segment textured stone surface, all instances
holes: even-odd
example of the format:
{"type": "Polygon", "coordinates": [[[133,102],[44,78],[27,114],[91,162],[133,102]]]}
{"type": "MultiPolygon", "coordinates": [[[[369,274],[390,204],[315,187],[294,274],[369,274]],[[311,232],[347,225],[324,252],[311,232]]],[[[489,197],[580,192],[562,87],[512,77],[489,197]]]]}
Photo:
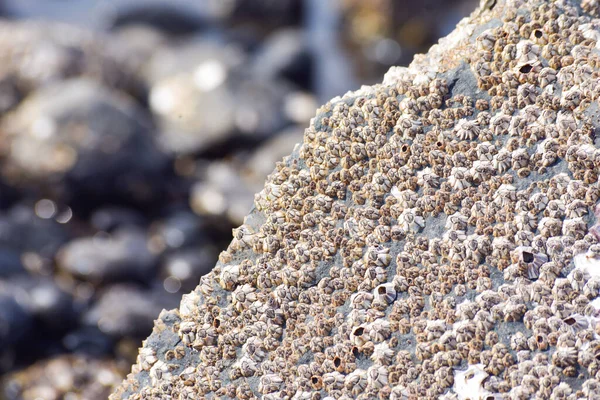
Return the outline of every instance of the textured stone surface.
{"type": "Polygon", "coordinates": [[[215,267],[181,303],[180,309],[162,312],[125,383],[110,398],[346,399],[351,398],[594,398],[600,396],[600,326],[599,321],[600,265],[599,226],[595,224],[594,209],[599,197],[600,154],[594,132],[597,123],[600,20],[594,19],[595,1],[487,1],[427,54],[416,58],[409,68],[392,68],[381,83],[334,99],[319,109],[299,146],[277,166],[256,198],[254,207],[215,267]]]}

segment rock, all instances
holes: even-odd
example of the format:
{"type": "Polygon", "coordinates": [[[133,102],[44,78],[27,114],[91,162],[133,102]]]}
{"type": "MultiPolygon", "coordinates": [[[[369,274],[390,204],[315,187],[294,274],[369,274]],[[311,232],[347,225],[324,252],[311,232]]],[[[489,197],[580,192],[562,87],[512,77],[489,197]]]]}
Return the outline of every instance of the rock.
{"type": "Polygon", "coordinates": [[[272,172],[276,163],[282,160],[284,156],[291,153],[296,145],[302,143],[304,129],[298,126],[293,126],[282,131],[256,149],[250,157],[245,163],[243,176],[248,178],[252,183],[259,184],[265,180],[268,174],[272,172]]]}
{"type": "Polygon", "coordinates": [[[70,332],[64,336],[61,343],[67,351],[73,354],[85,354],[95,358],[103,358],[112,353],[115,345],[115,338],[110,337],[97,326],[84,326],[70,332]]]}
{"type": "Polygon", "coordinates": [[[140,337],[149,331],[157,314],[165,307],[176,306],[177,298],[171,296],[163,291],[151,291],[143,290],[137,287],[124,285],[116,285],[107,289],[100,296],[97,302],[83,317],[83,324],[92,327],[98,327],[101,332],[112,338],[133,337],[140,337]]]}
{"type": "Polygon", "coordinates": [[[265,40],[254,56],[251,65],[252,73],[261,79],[274,80],[285,79],[297,85],[302,89],[309,90],[313,88],[313,56],[309,48],[305,34],[302,30],[296,29],[282,29],[274,32],[265,40]]]}
{"type": "Polygon", "coordinates": [[[235,126],[241,137],[248,140],[255,142],[269,137],[286,126],[288,122],[284,112],[285,100],[289,93],[290,87],[289,83],[279,80],[249,79],[241,82],[235,90],[235,126]]]}
{"type": "Polygon", "coordinates": [[[207,216],[225,216],[234,225],[239,225],[243,220],[244,215],[248,213],[252,205],[253,194],[257,188],[242,180],[236,170],[229,164],[225,162],[213,162],[206,169],[204,176],[205,179],[198,182],[194,185],[190,198],[190,203],[191,207],[197,214],[207,216]]]}
{"type": "Polygon", "coordinates": [[[91,222],[94,228],[99,231],[110,232],[123,227],[143,227],[146,223],[143,215],[140,214],[137,210],[119,207],[108,207],[96,210],[91,216],[91,222]]]}
{"type": "Polygon", "coordinates": [[[180,398],[393,398],[599,398],[596,355],[600,322],[600,246],[598,239],[600,152],[594,133],[598,126],[599,21],[582,10],[578,1],[489,0],[425,55],[416,57],[409,67],[393,67],[380,83],[337,97],[318,109],[302,142],[269,176],[263,190],[255,196],[254,206],[213,270],[183,299],[178,310],[162,311],[130,374],[110,399],[180,398]]]}
{"type": "Polygon", "coordinates": [[[3,390],[3,397],[7,400],[53,400],[61,398],[77,400],[106,398],[119,382],[123,374],[123,366],[111,361],[96,360],[87,356],[60,355],[48,360],[41,361],[30,367],[10,375],[4,380],[3,390]]]}
{"type": "Polygon", "coordinates": [[[28,313],[34,317],[38,323],[37,328],[47,332],[64,332],[73,326],[78,316],[77,310],[72,297],[69,293],[62,289],[50,278],[28,277],[18,277],[9,281],[10,285],[18,289],[22,294],[19,298],[21,303],[25,305],[28,313]]]}
{"type": "MultiPolygon", "coordinates": [[[[27,309],[26,298],[26,294],[22,289],[10,287],[6,281],[0,280],[0,351],[5,351],[9,349],[21,340],[25,339],[29,336],[32,325],[32,316],[27,309]]],[[[5,365],[0,365],[3,370],[5,365]]]]}
{"type": "Polygon", "coordinates": [[[93,237],[78,238],[71,241],[62,248],[57,256],[57,262],[60,269],[76,278],[97,284],[112,282],[132,280],[141,281],[149,281],[154,273],[157,260],[155,255],[149,250],[145,233],[137,229],[129,227],[120,229],[111,234],[99,234],[93,237]]]}
{"type": "MultiPolygon", "coordinates": [[[[19,204],[12,207],[0,214],[0,247],[7,249],[19,254],[20,260],[29,271],[41,273],[40,269],[45,269],[44,264],[53,258],[59,247],[71,239],[72,234],[66,225],[59,222],[54,219],[40,218],[35,212],[34,208],[19,204]]],[[[15,254],[6,256],[16,263],[15,254]]]]}
{"type": "Polygon", "coordinates": [[[112,28],[119,28],[130,25],[143,25],[150,26],[163,32],[170,35],[188,35],[206,29],[211,25],[211,21],[199,11],[197,7],[189,3],[183,3],[179,4],[171,3],[151,3],[145,4],[129,5],[122,6],[110,24],[112,28]]]}
{"type": "Polygon", "coordinates": [[[283,0],[279,1],[267,0],[235,0],[228,2],[222,2],[222,18],[234,23],[245,23],[254,22],[261,26],[273,28],[279,26],[297,25],[302,22],[303,12],[303,3],[299,0],[283,0]]]}
{"type": "Polygon", "coordinates": [[[149,234],[152,247],[157,254],[166,251],[171,251],[193,246],[201,245],[207,242],[209,238],[206,235],[207,226],[204,220],[187,209],[177,209],[170,212],[165,218],[157,220],[150,228],[149,234]]]}
{"type": "MultiPolygon", "coordinates": [[[[85,76],[107,87],[119,89],[139,98],[144,96],[144,85],[134,74],[128,63],[127,50],[105,36],[63,24],[37,21],[19,22],[3,20],[0,24],[0,47],[0,83],[9,79],[9,87],[13,85],[22,90],[17,96],[23,96],[31,91],[67,78],[85,76]]],[[[11,93],[3,91],[3,97],[11,93]]]]}
{"type": "Polygon", "coordinates": [[[84,203],[88,206],[107,193],[140,202],[148,201],[158,196],[157,177],[163,173],[167,160],[156,148],[153,139],[152,127],[147,124],[147,116],[128,98],[99,85],[92,80],[74,79],[50,85],[29,96],[3,124],[4,151],[7,161],[4,166],[4,172],[12,181],[23,180],[33,185],[48,185],[52,191],[66,191],[73,204],[84,203]]]}
{"type": "Polygon", "coordinates": [[[232,133],[234,128],[234,109],[235,99],[230,87],[231,72],[244,60],[244,55],[238,48],[213,40],[192,40],[179,45],[166,46],[154,54],[146,69],[148,78],[152,85],[149,99],[150,107],[159,122],[160,132],[159,142],[164,150],[179,153],[190,153],[205,149],[212,144],[226,140],[232,133]],[[220,118],[212,118],[216,114],[220,118]]]}
{"type": "Polygon", "coordinates": [[[216,250],[208,246],[200,248],[192,248],[176,252],[165,257],[159,274],[163,279],[163,287],[167,292],[176,293],[187,293],[197,285],[201,277],[206,274],[212,269],[216,255],[216,250]]]}
{"type": "Polygon", "coordinates": [[[9,277],[11,276],[25,274],[26,271],[21,261],[20,257],[20,253],[9,247],[5,248],[0,248],[0,279],[9,277]]]}

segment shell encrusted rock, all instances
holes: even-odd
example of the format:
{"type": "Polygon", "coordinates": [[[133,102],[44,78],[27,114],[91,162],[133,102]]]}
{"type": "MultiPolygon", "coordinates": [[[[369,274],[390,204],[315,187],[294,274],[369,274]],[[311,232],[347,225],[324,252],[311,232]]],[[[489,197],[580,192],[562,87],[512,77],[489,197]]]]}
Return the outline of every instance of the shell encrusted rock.
{"type": "Polygon", "coordinates": [[[600,148],[594,131],[600,126],[600,24],[597,1],[491,0],[458,24],[456,30],[406,68],[393,67],[381,83],[331,100],[318,110],[300,145],[278,165],[255,200],[255,206],[211,273],[203,277],[197,289],[184,296],[179,309],[161,313],[129,376],[111,399],[372,399],[461,399],[600,398],[600,225],[596,224],[599,196],[600,148]]]}

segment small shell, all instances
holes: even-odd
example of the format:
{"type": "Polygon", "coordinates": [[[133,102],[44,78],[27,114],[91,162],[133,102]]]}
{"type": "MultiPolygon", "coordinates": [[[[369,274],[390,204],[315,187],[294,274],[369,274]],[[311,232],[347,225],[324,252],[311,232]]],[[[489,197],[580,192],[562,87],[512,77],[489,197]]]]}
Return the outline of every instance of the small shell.
{"type": "Polygon", "coordinates": [[[398,219],[398,223],[402,230],[408,233],[417,233],[424,227],[425,223],[424,218],[417,214],[417,209],[405,209],[399,217],[398,219]]]}
{"type": "Polygon", "coordinates": [[[385,283],[387,284],[382,284],[376,287],[373,292],[373,296],[378,300],[386,304],[392,304],[396,299],[397,295],[396,290],[393,283],[385,283]]]}

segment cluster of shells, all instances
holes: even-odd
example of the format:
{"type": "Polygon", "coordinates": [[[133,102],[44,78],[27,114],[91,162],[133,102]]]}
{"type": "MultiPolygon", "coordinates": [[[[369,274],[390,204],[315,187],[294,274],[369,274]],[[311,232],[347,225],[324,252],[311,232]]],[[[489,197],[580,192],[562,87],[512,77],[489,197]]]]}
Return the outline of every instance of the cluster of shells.
{"type": "Polygon", "coordinates": [[[597,2],[584,1],[583,9],[568,1],[534,1],[483,2],[492,10],[482,10],[451,39],[460,42],[454,54],[460,79],[476,82],[477,87],[461,93],[451,74],[436,73],[420,58],[409,68],[395,70],[391,80],[330,102],[320,109],[297,153],[280,163],[254,201],[256,207],[210,274],[203,277],[197,290],[184,297],[179,311],[168,315],[180,340],[176,347],[160,355],[147,343],[128,383],[117,393],[131,398],[344,399],[391,399],[430,398],[461,399],[600,398],[600,231],[594,213],[599,197],[600,150],[595,145],[594,129],[600,123],[600,21],[592,16],[597,2]],[[149,376],[149,384],[133,384],[134,376],[149,376]],[[193,360],[184,365],[176,362],[181,359],[193,360]]]}

